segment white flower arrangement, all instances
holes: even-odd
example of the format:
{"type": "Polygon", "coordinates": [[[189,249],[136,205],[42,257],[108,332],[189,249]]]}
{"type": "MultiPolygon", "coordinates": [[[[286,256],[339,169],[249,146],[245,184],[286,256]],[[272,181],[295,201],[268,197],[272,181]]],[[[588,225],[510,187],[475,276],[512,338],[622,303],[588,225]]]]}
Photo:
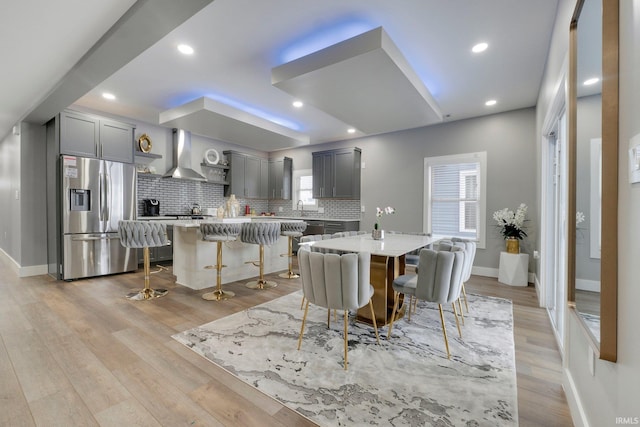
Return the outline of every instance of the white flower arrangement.
{"type": "Polygon", "coordinates": [[[382,215],[387,215],[394,214],[395,212],[395,208],[388,206],[382,209],[378,207],[376,207],[376,222],[374,228],[375,229],[377,230],[381,228],[380,226],[381,220],[382,215]]]}
{"type": "Polygon", "coordinates": [[[493,213],[493,219],[498,222],[498,226],[502,229],[500,231],[504,238],[515,238],[521,240],[527,235],[523,228],[526,219],[527,205],[523,203],[521,203],[515,212],[506,208],[493,213]]]}
{"type": "Polygon", "coordinates": [[[577,211],[576,214],[576,226],[585,221],[586,218],[583,212],[579,211],[577,211]]]}

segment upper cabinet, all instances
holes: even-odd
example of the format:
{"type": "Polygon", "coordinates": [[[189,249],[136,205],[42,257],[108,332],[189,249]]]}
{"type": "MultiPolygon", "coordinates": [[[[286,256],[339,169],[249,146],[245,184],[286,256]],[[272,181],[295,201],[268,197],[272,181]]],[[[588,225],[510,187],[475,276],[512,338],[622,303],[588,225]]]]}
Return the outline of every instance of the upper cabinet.
{"type": "Polygon", "coordinates": [[[239,198],[262,199],[268,199],[269,163],[267,159],[234,151],[225,151],[222,153],[226,156],[229,163],[229,184],[225,189],[225,197],[234,194],[239,198]]]}
{"type": "Polygon", "coordinates": [[[292,159],[287,157],[280,159],[269,159],[269,185],[268,198],[273,199],[290,200],[292,193],[292,159]]]}
{"type": "Polygon", "coordinates": [[[361,166],[361,150],[358,148],[346,148],[312,153],[313,198],[325,198],[360,199],[361,166]]]}
{"type": "Polygon", "coordinates": [[[70,111],[65,111],[60,114],[60,153],[128,163],[134,163],[133,125],[91,115],[70,111]]]}

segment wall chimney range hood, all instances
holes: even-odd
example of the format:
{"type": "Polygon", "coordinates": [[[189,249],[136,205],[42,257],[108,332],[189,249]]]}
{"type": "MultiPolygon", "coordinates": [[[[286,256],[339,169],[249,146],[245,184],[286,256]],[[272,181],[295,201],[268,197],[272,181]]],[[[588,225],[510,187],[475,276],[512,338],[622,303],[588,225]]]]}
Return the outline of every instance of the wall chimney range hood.
{"type": "Polygon", "coordinates": [[[191,168],[191,132],[181,129],[173,128],[173,163],[175,166],[164,175],[163,178],[171,178],[191,180],[202,181],[207,181],[206,177],[191,168]]]}

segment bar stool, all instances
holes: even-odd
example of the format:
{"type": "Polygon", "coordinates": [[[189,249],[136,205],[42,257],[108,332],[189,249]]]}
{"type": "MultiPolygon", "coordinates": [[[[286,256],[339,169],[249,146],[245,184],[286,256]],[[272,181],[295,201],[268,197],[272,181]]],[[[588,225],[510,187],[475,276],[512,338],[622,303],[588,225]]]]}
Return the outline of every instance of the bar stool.
{"type": "Polygon", "coordinates": [[[144,288],[139,291],[130,293],[125,296],[132,300],[146,300],[165,296],[169,291],[165,289],[152,289],[150,286],[150,263],[149,248],[169,245],[171,243],[168,239],[166,228],[166,224],[153,221],[120,220],[118,226],[118,231],[121,245],[128,248],[142,248],[144,259],[144,288]]]}
{"type": "Polygon", "coordinates": [[[211,301],[218,301],[230,298],[236,295],[232,292],[222,290],[222,281],[221,274],[222,268],[227,266],[222,264],[222,246],[223,242],[232,241],[236,240],[241,231],[241,227],[240,223],[200,223],[200,231],[204,241],[217,242],[217,259],[215,265],[211,265],[204,267],[207,269],[217,269],[217,276],[216,280],[217,288],[215,291],[206,293],[202,295],[203,299],[211,301]]]}
{"type": "Polygon", "coordinates": [[[307,223],[303,221],[297,221],[295,222],[281,222],[281,235],[288,237],[288,254],[283,254],[280,256],[288,256],[288,272],[279,274],[279,278],[280,277],[288,279],[293,279],[301,277],[292,271],[293,249],[293,238],[302,236],[307,227],[307,223]]]}
{"type": "Polygon", "coordinates": [[[245,286],[251,289],[264,289],[276,287],[277,283],[273,281],[266,281],[264,278],[264,245],[271,246],[278,240],[280,231],[280,222],[274,221],[265,221],[263,222],[258,222],[242,223],[240,237],[242,242],[246,243],[259,245],[259,261],[248,261],[247,264],[250,263],[260,268],[259,277],[257,281],[248,282],[245,286]]]}

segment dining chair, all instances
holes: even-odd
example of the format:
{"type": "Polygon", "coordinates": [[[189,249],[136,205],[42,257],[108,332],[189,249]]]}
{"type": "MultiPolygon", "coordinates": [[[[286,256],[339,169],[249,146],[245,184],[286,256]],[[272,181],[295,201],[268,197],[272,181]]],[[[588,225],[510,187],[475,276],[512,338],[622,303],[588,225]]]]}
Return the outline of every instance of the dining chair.
{"type": "MultiPolygon", "coordinates": [[[[465,260],[463,272],[461,279],[462,282],[461,287],[461,295],[464,300],[467,313],[469,312],[468,304],[465,287],[465,284],[470,278],[476,251],[476,242],[465,240],[457,238],[453,238],[452,240],[441,240],[438,245],[439,250],[451,250],[452,247],[459,247],[463,249],[465,253],[465,260]]],[[[460,308],[462,308],[460,302],[460,308]]]]}
{"type": "Polygon", "coordinates": [[[300,350],[309,307],[310,303],[328,309],[328,319],[331,309],[344,311],[344,370],[348,369],[348,324],[349,310],[356,310],[368,304],[370,308],[377,343],[380,344],[373,306],[371,299],[375,290],[370,283],[370,254],[365,252],[342,254],[326,254],[304,250],[298,251],[300,273],[303,287],[303,294],[306,300],[305,309],[298,342],[298,350],[300,350]]]}
{"type": "Polygon", "coordinates": [[[422,249],[420,253],[419,270],[417,274],[407,274],[399,276],[393,281],[394,299],[394,305],[388,331],[388,339],[390,339],[395,318],[398,308],[400,294],[407,296],[414,296],[418,299],[438,304],[442,329],[444,338],[447,356],[450,360],[450,352],[442,304],[452,304],[453,310],[460,338],[462,335],[455,302],[460,296],[461,280],[464,264],[464,251],[459,247],[455,246],[449,251],[437,251],[429,249],[422,249]]]}

